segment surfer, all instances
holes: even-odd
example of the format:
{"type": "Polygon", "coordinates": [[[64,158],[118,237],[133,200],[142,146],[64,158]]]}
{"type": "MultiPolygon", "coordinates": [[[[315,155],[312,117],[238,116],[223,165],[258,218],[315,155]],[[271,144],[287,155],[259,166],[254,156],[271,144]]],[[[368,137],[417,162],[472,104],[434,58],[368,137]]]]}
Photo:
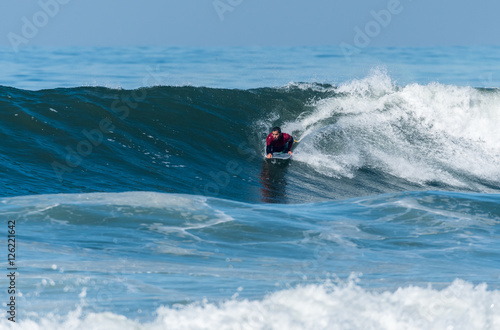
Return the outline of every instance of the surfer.
{"type": "Polygon", "coordinates": [[[292,151],[291,151],[294,140],[292,136],[286,133],[282,133],[280,127],[273,127],[271,133],[267,136],[266,141],[267,145],[266,150],[267,158],[272,158],[274,152],[286,152],[292,156],[292,151]]]}

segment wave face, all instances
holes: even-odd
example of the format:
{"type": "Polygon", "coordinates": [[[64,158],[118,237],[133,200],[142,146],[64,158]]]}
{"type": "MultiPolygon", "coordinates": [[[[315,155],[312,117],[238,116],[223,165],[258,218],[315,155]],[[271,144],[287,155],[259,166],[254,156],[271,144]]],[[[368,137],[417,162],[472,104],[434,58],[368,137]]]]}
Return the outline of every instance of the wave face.
{"type": "Polygon", "coordinates": [[[0,87],[2,169],[0,175],[3,196],[51,193],[146,190],[203,195],[242,201],[288,203],[309,202],[399,191],[436,189],[478,192],[498,192],[500,187],[500,133],[496,127],[500,119],[500,91],[438,84],[397,86],[384,72],[374,71],[369,77],[335,86],[320,84],[290,84],[284,87],[243,90],[214,89],[199,87],[155,87],[127,90],[89,87],[27,91],[6,87],[0,87]],[[265,138],[270,128],[276,124],[299,140],[292,161],[282,164],[263,161],[265,138]]]}

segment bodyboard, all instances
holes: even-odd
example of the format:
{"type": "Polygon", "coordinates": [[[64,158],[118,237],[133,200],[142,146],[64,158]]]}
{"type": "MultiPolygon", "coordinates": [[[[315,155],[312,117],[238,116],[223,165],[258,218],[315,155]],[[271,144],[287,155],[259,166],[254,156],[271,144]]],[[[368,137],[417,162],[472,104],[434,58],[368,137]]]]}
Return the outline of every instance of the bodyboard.
{"type": "Polygon", "coordinates": [[[291,158],[291,155],[287,153],[276,152],[274,153],[272,158],[268,158],[265,156],[266,159],[270,160],[275,159],[286,160],[291,158]]]}

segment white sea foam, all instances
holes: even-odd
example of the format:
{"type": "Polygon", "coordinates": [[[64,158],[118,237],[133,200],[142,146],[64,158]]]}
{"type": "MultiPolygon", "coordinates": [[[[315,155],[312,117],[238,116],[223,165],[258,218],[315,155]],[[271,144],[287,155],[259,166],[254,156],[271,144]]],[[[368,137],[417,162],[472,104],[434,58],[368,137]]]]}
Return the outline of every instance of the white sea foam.
{"type": "Polygon", "coordinates": [[[462,177],[467,176],[500,183],[500,132],[497,128],[500,117],[500,93],[492,91],[487,92],[472,88],[437,84],[397,86],[386,73],[375,69],[372,74],[364,79],[350,81],[339,86],[335,97],[313,102],[314,111],[284,125],[300,132],[302,142],[295,150],[295,159],[306,163],[324,175],[352,177],[356,169],[364,166],[375,168],[398,177],[421,184],[433,181],[459,187],[469,187],[474,184],[462,177]]]}
{"type": "Polygon", "coordinates": [[[177,194],[169,194],[154,192],[125,192],[121,193],[96,193],[74,194],[52,194],[14,197],[3,199],[2,203],[9,205],[39,207],[41,212],[63,203],[67,205],[109,205],[156,208],[169,208],[171,207],[189,209],[196,209],[197,205],[203,204],[206,199],[203,197],[192,196],[177,194]]]}
{"type": "Polygon", "coordinates": [[[351,280],[347,282],[335,285],[329,282],[319,285],[309,285],[277,291],[259,300],[240,300],[236,295],[229,300],[219,303],[212,303],[205,301],[185,306],[161,307],[156,310],[156,318],[151,321],[139,321],[111,313],[93,313],[85,315],[80,308],[64,316],[54,315],[47,315],[29,320],[25,318],[12,323],[4,319],[0,321],[0,328],[5,329],[118,329],[122,330],[131,329],[468,329],[500,329],[500,292],[496,290],[488,290],[484,284],[475,286],[461,280],[456,280],[446,288],[438,290],[433,288],[409,287],[400,288],[395,291],[376,291],[364,289],[351,280]]]}
{"type": "Polygon", "coordinates": [[[58,207],[71,205],[76,206],[102,206],[139,208],[160,209],[177,213],[185,219],[198,224],[206,220],[217,219],[216,223],[221,222],[230,221],[233,219],[220,210],[211,208],[207,203],[207,198],[202,196],[163,193],[157,192],[133,192],[111,193],[60,194],[54,194],[23,196],[5,198],[0,201],[4,206],[4,214],[11,214],[10,209],[25,208],[25,214],[32,216],[38,213],[42,213],[58,207]]]}

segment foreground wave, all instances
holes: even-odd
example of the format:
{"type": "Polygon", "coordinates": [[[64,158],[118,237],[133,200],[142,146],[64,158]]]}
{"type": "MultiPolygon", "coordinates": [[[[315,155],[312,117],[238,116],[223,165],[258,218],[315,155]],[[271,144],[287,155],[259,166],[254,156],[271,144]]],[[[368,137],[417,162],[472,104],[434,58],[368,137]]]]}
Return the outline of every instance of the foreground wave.
{"type": "MultiPolygon", "coordinates": [[[[38,195],[4,198],[0,201],[0,213],[3,218],[16,221],[17,240],[22,252],[18,264],[22,286],[17,301],[24,311],[33,311],[48,323],[62,327],[68,322],[115,322],[129,326],[139,319],[144,323],[158,317],[158,325],[171,320],[189,328],[214,315],[220,315],[212,321],[218,323],[236,309],[240,310],[229,323],[243,321],[255,304],[265,310],[261,322],[275,326],[283,307],[325,312],[324,319],[311,318],[305,314],[286,312],[285,322],[298,322],[297,327],[307,328],[339,322],[355,322],[354,316],[366,310],[366,324],[380,317],[381,306],[388,308],[391,316],[386,322],[425,324],[447,322],[449,314],[465,310],[478,316],[466,321],[471,314],[463,314],[464,322],[498,322],[490,312],[498,310],[499,269],[493,261],[499,259],[498,232],[500,194],[433,192],[408,192],[317,203],[284,205],[246,203],[211,197],[151,192],[107,193],[38,195]],[[338,294],[340,287],[324,286],[329,279],[339,284],[353,275],[360,276],[359,286],[348,286],[345,297],[338,294]],[[442,302],[436,309],[436,314],[422,318],[436,303],[434,299],[456,290],[459,286],[463,292],[442,302]],[[192,320],[188,315],[200,311],[200,319],[192,320]],[[458,282],[449,287],[457,277],[467,283],[458,282]],[[291,306],[279,305],[288,299],[291,306]],[[481,283],[488,283],[489,291],[481,283]],[[78,307],[82,314],[74,314],[78,307]],[[415,313],[414,319],[405,319],[415,313]]],[[[23,313],[19,320],[26,322],[32,315],[23,313]]]]}
{"type": "Polygon", "coordinates": [[[121,90],[93,87],[28,91],[0,86],[1,136],[4,142],[0,148],[2,159],[0,175],[3,197],[38,193],[73,193],[78,192],[148,190],[211,196],[250,202],[295,203],[337,199],[399,191],[432,189],[477,192],[498,192],[500,187],[500,134],[496,126],[499,120],[500,92],[495,89],[479,89],[436,84],[398,86],[383,72],[375,71],[371,76],[339,85],[293,84],[280,88],[264,88],[248,90],[231,90],[196,87],[155,87],[132,90],[121,90]],[[293,161],[282,166],[263,161],[264,141],[270,127],[278,125],[301,141],[297,144],[293,161]]]}
{"type": "Polygon", "coordinates": [[[323,284],[302,286],[279,291],[268,295],[260,300],[244,300],[235,298],[219,303],[201,302],[187,306],[160,307],[155,311],[156,317],[153,321],[141,322],[118,314],[97,312],[84,315],[80,307],[64,316],[42,316],[38,319],[24,320],[15,325],[4,320],[0,320],[0,326],[4,329],[124,329],[309,329],[496,329],[500,327],[500,291],[487,291],[485,285],[474,286],[469,283],[457,280],[441,291],[430,288],[408,287],[400,288],[394,292],[384,291],[378,292],[368,291],[358,286],[352,281],[334,284],[330,282],[323,284]]]}

